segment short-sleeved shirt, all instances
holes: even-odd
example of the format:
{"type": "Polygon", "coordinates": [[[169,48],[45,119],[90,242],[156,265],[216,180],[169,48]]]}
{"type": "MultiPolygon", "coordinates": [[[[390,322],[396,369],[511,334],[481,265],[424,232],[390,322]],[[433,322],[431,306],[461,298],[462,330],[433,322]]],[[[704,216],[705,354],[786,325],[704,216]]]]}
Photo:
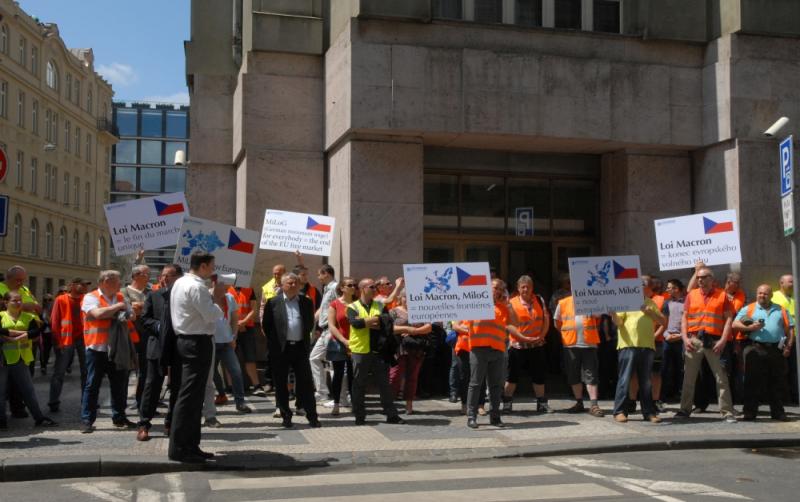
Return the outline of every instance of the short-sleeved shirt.
{"type": "Polygon", "coordinates": [[[666,333],[671,334],[681,334],[681,325],[684,309],[684,298],[678,299],[671,299],[665,302],[663,307],[662,312],[667,318],[667,326],[666,333]]]}
{"type": "MultiPolygon", "coordinates": [[[[623,325],[618,327],[617,349],[632,348],[655,348],[655,323],[650,317],[640,310],[639,311],[621,312],[617,314],[623,322],[623,325]]],[[[648,298],[644,302],[647,307],[656,311],[658,310],[656,303],[652,300],[648,298]]]]}
{"type": "MultiPolygon", "coordinates": [[[[750,339],[757,342],[766,343],[778,343],[785,335],[782,311],[782,307],[772,302],[769,308],[765,309],[756,303],[753,315],[749,316],[757,323],[760,318],[765,321],[764,325],[759,331],[747,332],[750,339]]],[[[747,314],[748,306],[745,306],[737,313],[736,320],[740,320],[748,316],[747,314]]],[[[787,316],[791,327],[794,323],[791,316],[787,316]]]]}
{"type": "MultiPolygon", "coordinates": [[[[82,312],[87,314],[92,310],[101,306],[99,298],[92,294],[85,294],[83,298],[81,305],[82,312]]],[[[86,348],[99,352],[108,352],[108,343],[102,344],[87,345],[86,348]]],[[[117,301],[116,293],[110,298],[105,295],[102,295],[109,306],[114,305],[117,301]]],[[[129,316],[132,314],[130,304],[126,302],[127,311],[129,316]]]]}
{"type": "Polygon", "coordinates": [[[234,296],[229,293],[225,294],[227,308],[225,315],[224,315],[216,321],[216,329],[214,335],[214,341],[218,344],[230,343],[234,338],[230,323],[230,318],[238,309],[238,305],[234,296]]]}
{"type": "Polygon", "coordinates": [[[350,333],[350,326],[347,314],[347,305],[339,299],[337,298],[330,303],[330,307],[333,307],[335,311],[336,326],[338,327],[340,333],[345,339],[349,339],[350,333]]]}

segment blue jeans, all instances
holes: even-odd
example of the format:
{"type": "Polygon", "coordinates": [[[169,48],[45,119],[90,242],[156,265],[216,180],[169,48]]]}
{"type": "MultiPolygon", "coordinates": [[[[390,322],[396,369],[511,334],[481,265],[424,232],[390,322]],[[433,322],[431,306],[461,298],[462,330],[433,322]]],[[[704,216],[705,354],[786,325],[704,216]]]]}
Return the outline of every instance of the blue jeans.
{"type": "Polygon", "coordinates": [[[616,391],[613,414],[625,413],[625,403],[627,398],[630,381],[633,373],[636,372],[639,384],[639,399],[642,406],[642,413],[645,419],[657,415],[652,397],[651,378],[651,370],[654,358],[654,350],[647,348],[636,348],[631,347],[618,350],[618,370],[619,374],[616,391]]]}
{"type": "Polygon", "coordinates": [[[126,420],[126,407],[129,370],[117,370],[114,365],[108,358],[108,353],[86,349],[87,381],[82,394],[81,411],[81,419],[84,424],[94,424],[97,415],[99,392],[104,376],[108,375],[111,395],[112,419],[113,423],[120,423],[126,420]]]}
{"type": "MultiPolygon", "coordinates": [[[[244,392],[243,377],[239,361],[234,349],[227,343],[216,343],[216,358],[217,362],[223,365],[230,375],[235,404],[238,405],[244,405],[244,392]]],[[[218,387],[217,392],[221,394],[225,392],[220,392],[218,387]]]]}
{"type": "Polygon", "coordinates": [[[461,387],[460,376],[460,363],[454,349],[451,348],[451,363],[449,371],[449,392],[450,396],[459,396],[461,387]]]}
{"type": "MultiPolygon", "coordinates": [[[[33,385],[29,368],[22,360],[13,364],[9,365],[3,361],[4,365],[0,365],[0,422],[6,422],[6,404],[8,380],[9,375],[13,375],[14,382],[25,404],[30,411],[32,416],[37,422],[44,417],[39,405],[33,385]]],[[[0,357],[4,357],[1,353],[0,357]]]]}
{"type": "Polygon", "coordinates": [[[48,405],[53,408],[58,408],[60,405],[60,398],[67,367],[73,358],[73,354],[77,353],[79,361],[81,377],[81,390],[86,386],[87,374],[85,358],[85,349],[83,339],[73,339],[73,345],[56,350],[56,360],[53,373],[50,384],[49,397],[48,405]]]}

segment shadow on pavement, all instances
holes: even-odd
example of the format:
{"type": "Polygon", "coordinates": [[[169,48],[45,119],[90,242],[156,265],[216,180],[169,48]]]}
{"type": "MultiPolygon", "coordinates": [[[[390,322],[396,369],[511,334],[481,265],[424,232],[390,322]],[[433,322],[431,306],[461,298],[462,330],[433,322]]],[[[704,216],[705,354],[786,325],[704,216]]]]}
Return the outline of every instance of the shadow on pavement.
{"type": "Polygon", "coordinates": [[[316,460],[298,460],[290,456],[278,453],[261,450],[250,450],[228,451],[218,451],[214,462],[207,464],[209,468],[224,470],[261,470],[266,468],[277,469],[298,470],[328,466],[338,460],[333,457],[321,457],[316,460]]]}
{"type": "Polygon", "coordinates": [[[0,449],[28,449],[40,447],[65,446],[83,444],[78,441],[62,441],[54,438],[30,437],[26,440],[14,441],[4,441],[0,442],[0,449]]]}

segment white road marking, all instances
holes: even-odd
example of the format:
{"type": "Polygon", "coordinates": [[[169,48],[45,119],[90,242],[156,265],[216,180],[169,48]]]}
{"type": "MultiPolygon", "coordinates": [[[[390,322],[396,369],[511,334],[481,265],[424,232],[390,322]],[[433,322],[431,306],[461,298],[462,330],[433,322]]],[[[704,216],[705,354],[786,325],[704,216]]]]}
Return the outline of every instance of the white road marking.
{"type": "Polygon", "coordinates": [[[549,461],[550,464],[565,468],[581,475],[597,479],[609,481],[622,488],[654,498],[663,502],[684,502],[680,499],[660,494],[659,493],[627,482],[624,478],[620,478],[598,474],[580,467],[575,466],[570,463],[570,459],[566,461],[558,460],[549,461]]]}
{"type": "Polygon", "coordinates": [[[359,485],[381,483],[420,481],[457,480],[461,479],[518,477],[552,475],[557,475],[562,473],[546,466],[519,466],[515,467],[504,467],[430,470],[372,472],[368,477],[363,472],[353,473],[323,474],[304,476],[291,476],[279,477],[215,479],[209,480],[209,484],[212,491],[226,490],[238,490],[268,488],[323,486],[355,484],[359,485]]]}
{"type": "Polygon", "coordinates": [[[658,492],[676,493],[703,496],[731,498],[741,500],[752,500],[748,497],[737,494],[720,490],[708,485],[697,483],[679,482],[663,481],[643,479],[627,479],[628,482],[641,486],[647,486],[651,489],[658,492]]]}
{"type": "Polygon", "coordinates": [[[169,486],[169,490],[167,497],[168,502],[186,502],[186,495],[185,495],[181,479],[181,475],[178,473],[173,473],[171,474],[165,474],[164,478],[169,486]]]}
{"type": "Polygon", "coordinates": [[[109,502],[128,502],[133,498],[133,494],[131,490],[126,490],[121,488],[119,483],[110,481],[102,481],[93,483],[85,482],[68,484],[63,486],[91,496],[97,499],[109,502]]]}
{"type": "Polygon", "coordinates": [[[425,491],[394,493],[353,494],[340,496],[329,496],[283,499],[262,499],[254,502],[373,502],[377,500],[384,502],[409,502],[409,500],[435,500],[439,502],[462,502],[466,500],[479,500],[483,502],[498,502],[570,499],[583,499],[599,497],[615,497],[623,494],[594,483],[572,483],[568,484],[538,485],[517,487],[504,487],[457,490],[425,491]]]}
{"type": "Polygon", "coordinates": [[[161,502],[162,499],[161,494],[157,491],[145,488],[137,488],[136,493],[136,502],[161,502]]]}

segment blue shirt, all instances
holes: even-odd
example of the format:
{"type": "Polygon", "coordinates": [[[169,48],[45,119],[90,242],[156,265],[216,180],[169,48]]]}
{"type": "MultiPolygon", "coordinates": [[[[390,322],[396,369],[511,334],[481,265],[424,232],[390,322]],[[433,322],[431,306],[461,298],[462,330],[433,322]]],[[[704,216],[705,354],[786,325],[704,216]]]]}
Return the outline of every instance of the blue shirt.
{"type": "Polygon", "coordinates": [[[286,341],[302,341],[303,339],[301,313],[300,312],[298,295],[291,299],[290,299],[284,295],[284,301],[287,317],[287,332],[286,341]]]}
{"type": "MultiPolygon", "coordinates": [[[[751,317],[756,323],[760,319],[764,319],[764,326],[759,330],[746,333],[752,341],[764,343],[778,343],[785,336],[783,316],[781,306],[771,302],[769,309],[765,309],[756,302],[754,311],[751,317]]],[[[737,313],[736,320],[740,320],[747,317],[748,306],[745,306],[737,313]]],[[[789,316],[789,324],[793,327],[793,321],[789,316]]]]}

